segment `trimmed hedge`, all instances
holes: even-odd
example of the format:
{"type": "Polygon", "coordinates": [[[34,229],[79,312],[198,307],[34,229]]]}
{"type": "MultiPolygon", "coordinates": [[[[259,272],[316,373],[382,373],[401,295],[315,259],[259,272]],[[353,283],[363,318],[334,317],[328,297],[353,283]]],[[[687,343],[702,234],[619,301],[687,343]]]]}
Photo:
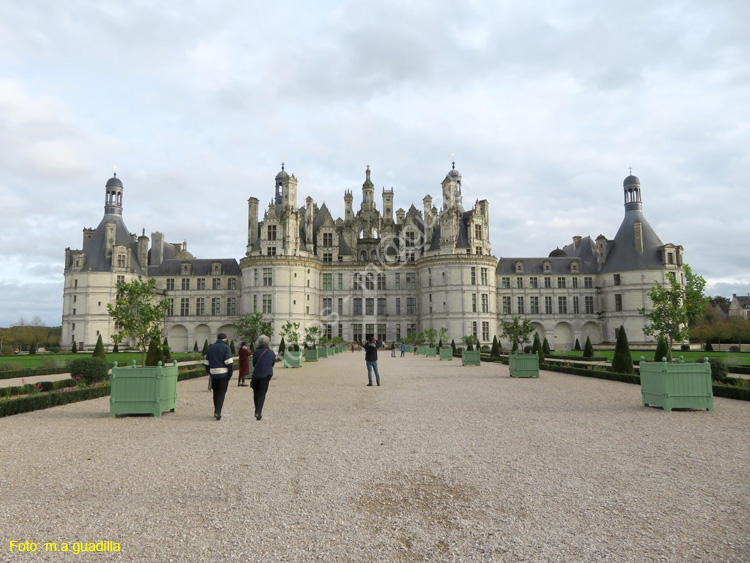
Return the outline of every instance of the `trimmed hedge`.
{"type": "MultiPolygon", "coordinates": [[[[41,392],[47,392],[65,388],[68,387],[73,387],[77,385],[77,381],[71,378],[57,381],[47,381],[39,383],[41,392]]],[[[37,384],[33,384],[29,383],[24,385],[10,387],[0,388],[0,398],[29,394],[37,384]]]]}
{"type": "Polygon", "coordinates": [[[8,379],[23,378],[41,375],[54,375],[62,373],[67,373],[67,366],[58,366],[60,367],[48,368],[27,368],[20,370],[0,371],[0,379],[8,379]]]}

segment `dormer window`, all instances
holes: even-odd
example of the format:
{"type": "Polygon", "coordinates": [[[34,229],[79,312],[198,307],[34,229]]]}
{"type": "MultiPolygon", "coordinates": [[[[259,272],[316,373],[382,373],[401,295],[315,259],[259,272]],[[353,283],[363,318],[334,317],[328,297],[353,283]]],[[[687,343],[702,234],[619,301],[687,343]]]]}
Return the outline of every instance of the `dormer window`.
{"type": "Polygon", "coordinates": [[[181,275],[185,276],[190,275],[191,271],[190,263],[185,262],[181,264],[181,275]]]}
{"type": "Polygon", "coordinates": [[[221,275],[222,271],[222,266],[220,262],[213,262],[212,265],[212,275],[221,275]]]}
{"type": "Polygon", "coordinates": [[[547,261],[546,260],[543,264],[543,271],[547,273],[550,272],[551,272],[551,263],[547,261]]]}
{"type": "Polygon", "coordinates": [[[519,262],[521,261],[515,263],[515,272],[518,274],[522,274],[524,271],[524,267],[523,262],[519,262]]]}

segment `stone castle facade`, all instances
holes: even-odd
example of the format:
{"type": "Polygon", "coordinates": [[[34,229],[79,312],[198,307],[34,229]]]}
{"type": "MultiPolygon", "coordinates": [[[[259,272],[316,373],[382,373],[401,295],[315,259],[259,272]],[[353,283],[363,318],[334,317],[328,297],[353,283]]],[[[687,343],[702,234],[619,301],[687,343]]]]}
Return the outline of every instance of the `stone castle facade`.
{"type": "Polygon", "coordinates": [[[248,234],[244,258],[197,259],[188,252],[186,243],[167,243],[161,232],[138,236],[127,231],[122,216],[123,183],[115,176],[105,184],[105,214],[97,229],[84,229],[82,250],[66,249],[62,342],[91,349],[100,334],[107,345],[116,330],[105,305],[114,301],[117,281],[143,276],[156,279],[159,293],[172,302],[163,329],[174,351],[189,350],[223,331],[232,336],[239,315],[260,311],[273,325],[277,343],[279,330],[287,321],[298,322],[303,329],[315,322],[326,336],[358,341],[373,334],[384,341],[399,341],[426,328],[445,329],[453,340],[471,333],[487,344],[502,333],[500,320],[519,314],[530,319],[542,337],[547,337],[553,349],[572,349],[577,338],[582,345],[588,336],[594,344],[615,340],[619,326],[625,326],[631,344],[647,342],[638,308],[650,306],[646,293],[655,282],[665,283],[668,275],[682,276],[682,247],[662,243],[643,215],[639,179],[631,175],[624,181],[625,217],[614,239],[581,237],[543,257],[494,258],[491,251],[489,206],[486,200],[478,201],[469,209],[464,209],[462,177],[453,165],[443,180],[439,210],[429,195],[424,198],[422,208],[394,209],[394,190],[382,188],[380,210],[368,166],[358,210],[353,208],[353,192],[344,191],[345,217],[334,219],[325,203],[319,207],[309,196],[298,208],[296,177],[286,172],[282,163],[270,204],[261,211],[257,197],[248,198],[248,234]]]}

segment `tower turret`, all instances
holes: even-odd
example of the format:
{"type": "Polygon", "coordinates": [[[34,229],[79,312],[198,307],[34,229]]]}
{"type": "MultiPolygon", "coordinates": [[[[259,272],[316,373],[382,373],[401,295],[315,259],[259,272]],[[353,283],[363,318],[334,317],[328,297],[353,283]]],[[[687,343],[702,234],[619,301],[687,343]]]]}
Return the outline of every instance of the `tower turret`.
{"type": "Polygon", "coordinates": [[[106,192],[105,199],[105,214],[109,214],[122,215],[122,201],[123,185],[120,179],[116,177],[116,171],[112,177],[107,182],[105,188],[106,192]]]}
{"type": "Polygon", "coordinates": [[[639,178],[631,174],[623,181],[624,200],[626,211],[642,209],[642,204],[639,178]]]}
{"type": "Polygon", "coordinates": [[[363,196],[361,208],[374,208],[375,204],[374,199],[374,186],[370,178],[370,169],[369,164],[366,169],[366,179],[362,186],[362,190],[363,196]]]}
{"type": "Polygon", "coordinates": [[[354,218],[352,206],[353,200],[353,196],[351,190],[345,190],[344,201],[345,199],[345,220],[351,220],[354,218]]]}
{"type": "Polygon", "coordinates": [[[382,216],[385,221],[389,222],[393,222],[393,196],[394,198],[393,187],[389,190],[383,189],[382,195],[383,203],[383,211],[382,216]]]}

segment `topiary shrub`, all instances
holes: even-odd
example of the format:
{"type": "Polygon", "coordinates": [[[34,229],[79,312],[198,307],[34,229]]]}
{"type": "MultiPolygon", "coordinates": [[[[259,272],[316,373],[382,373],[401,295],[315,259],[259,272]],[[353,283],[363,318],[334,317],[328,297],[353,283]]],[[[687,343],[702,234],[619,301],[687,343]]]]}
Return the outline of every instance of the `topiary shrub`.
{"type": "Polygon", "coordinates": [[[204,342],[203,348],[201,353],[204,356],[208,355],[209,345],[207,338],[204,342]]]}
{"type": "Polygon", "coordinates": [[[578,338],[576,338],[574,350],[577,351],[581,351],[581,346],[578,338]]]}
{"type": "Polygon", "coordinates": [[[590,337],[587,336],[586,342],[584,346],[583,358],[593,358],[594,356],[594,352],[593,347],[590,340],[590,337]]]}
{"type": "Polygon", "coordinates": [[[706,341],[704,350],[707,352],[712,352],[714,351],[712,345],[712,344],[709,338],[707,338],[706,341]]]}
{"type": "Polygon", "coordinates": [[[740,346],[738,345],[732,345],[731,347],[730,345],[729,352],[732,353],[739,353],[740,351],[740,346]]]}
{"type": "Polygon", "coordinates": [[[71,361],[68,367],[72,377],[82,381],[86,386],[97,382],[105,381],[108,376],[109,367],[106,361],[100,358],[88,357],[83,357],[71,361]]]}
{"type": "Polygon", "coordinates": [[[193,353],[194,352],[198,353],[199,351],[198,345],[196,340],[194,343],[193,353]]]}
{"type": "Polygon", "coordinates": [[[279,347],[279,356],[283,356],[284,353],[286,348],[284,337],[282,335],[281,341],[279,347]]]}
{"type": "Polygon", "coordinates": [[[171,360],[171,351],[169,346],[167,337],[165,337],[165,338],[162,345],[162,352],[163,362],[165,363],[170,360],[171,360]]]}
{"type": "Polygon", "coordinates": [[[618,332],[618,335],[611,368],[613,372],[627,374],[635,373],[634,372],[632,357],[624,327],[621,325],[618,332]]]}
{"type": "Polygon", "coordinates": [[[500,346],[497,340],[497,336],[496,335],[493,337],[493,341],[491,350],[491,354],[490,354],[492,358],[499,358],[501,353],[500,346]]]}
{"type": "Polygon", "coordinates": [[[681,347],[681,351],[690,351],[690,345],[688,344],[682,344],[681,347]]]}
{"type": "Polygon", "coordinates": [[[661,362],[663,358],[667,357],[668,361],[669,359],[667,342],[663,339],[659,339],[657,345],[654,357],[654,361],[661,362]]]}
{"type": "Polygon", "coordinates": [[[29,355],[36,355],[38,347],[36,342],[32,342],[32,343],[29,350],[29,355]]]}
{"type": "Polygon", "coordinates": [[[233,356],[237,354],[235,345],[234,340],[231,340],[230,343],[230,351],[233,356]]]}
{"type": "Polygon", "coordinates": [[[545,337],[542,344],[542,349],[545,355],[547,355],[551,353],[551,351],[547,338],[545,337]]]}
{"type": "MultiPolygon", "coordinates": [[[[711,367],[711,375],[712,381],[721,382],[726,380],[728,376],[728,367],[726,363],[722,359],[714,357],[709,357],[708,361],[711,367]]],[[[705,358],[701,358],[696,362],[700,363],[704,363],[705,358]]]]}
{"type": "Polygon", "coordinates": [[[70,352],[74,354],[78,352],[78,350],[77,343],[74,340],[73,345],[71,350],[72,351],[70,352]]]}
{"type": "Polygon", "coordinates": [[[158,339],[152,339],[150,342],[145,362],[145,366],[157,366],[161,360],[163,363],[162,349],[161,345],[158,339]]]}
{"type": "Polygon", "coordinates": [[[532,346],[530,345],[526,345],[523,350],[525,354],[530,354],[532,351],[532,346]]]}
{"type": "Polygon", "coordinates": [[[539,358],[540,363],[544,361],[545,357],[542,344],[538,333],[535,333],[531,352],[537,354],[539,358]]]}
{"type": "Polygon", "coordinates": [[[91,357],[97,357],[102,359],[106,361],[106,355],[101,335],[101,333],[98,337],[96,345],[91,357]]]}

